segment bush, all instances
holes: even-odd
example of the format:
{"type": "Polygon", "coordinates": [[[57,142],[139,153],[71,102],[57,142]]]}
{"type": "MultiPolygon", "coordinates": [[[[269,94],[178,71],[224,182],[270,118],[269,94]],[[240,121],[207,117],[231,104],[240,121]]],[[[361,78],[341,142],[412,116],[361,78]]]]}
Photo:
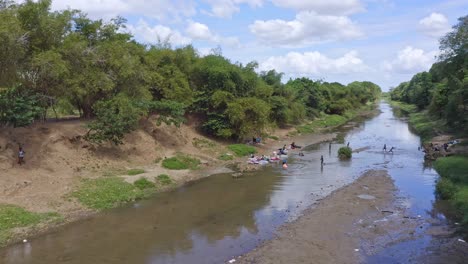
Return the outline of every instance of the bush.
{"type": "Polygon", "coordinates": [[[127,171],[127,175],[132,176],[140,174],[145,173],[145,170],[141,169],[131,169],[127,171]]]}
{"type": "Polygon", "coordinates": [[[436,187],[436,191],[439,197],[444,200],[448,200],[452,198],[455,194],[457,192],[457,188],[456,187],[450,180],[445,178],[441,178],[437,183],[436,187]]]}
{"type": "Polygon", "coordinates": [[[156,177],[157,181],[163,185],[168,185],[172,183],[172,180],[169,175],[163,174],[161,174],[156,177]]]}
{"type": "Polygon", "coordinates": [[[190,157],[186,155],[179,154],[174,157],[168,158],[163,160],[162,165],[165,168],[173,170],[174,170],[197,169],[199,164],[200,164],[200,160],[190,157]]]}
{"type": "Polygon", "coordinates": [[[338,151],[338,155],[340,159],[350,159],[352,156],[352,149],[349,147],[341,147],[338,151]]]}
{"type": "Polygon", "coordinates": [[[156,187],[154,186],[156,185],[152,182],[143,177],[134,182],[134,186],[141,190],[152,188],[156,187]]]}
{"type": "Polygon", "coordinates": [[[236,156],[240,157],[248,155],[257,152],[256,148],[254,147],[243,144],[234,144],[228,146],[228,149],[235,153],[236,156]]]}

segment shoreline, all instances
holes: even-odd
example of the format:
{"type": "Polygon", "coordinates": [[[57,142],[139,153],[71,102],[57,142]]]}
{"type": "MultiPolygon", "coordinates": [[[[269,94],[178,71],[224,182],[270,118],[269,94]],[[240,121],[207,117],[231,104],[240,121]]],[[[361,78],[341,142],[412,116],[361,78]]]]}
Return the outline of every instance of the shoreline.
{"type": "MultiPolygon", "coordinates": [[[[204,165],[209,166],[198,170],[194,170],[172,171],[176,176],[172,185],[168,186],[164,186],[156,191],[151,196],[157,193],[174,191],[179,188],[193,183],[201,179],[222,173],[248,172],[262,169],[263,166],[256,164],[255,165],[247,163],[246,157],[236,157],[234,160],[226,161],[217,160],[216,157],[210,156],[211,160],[204,165]],[[231,167],[238,168],[233,170],[231,167]]],[[[7,239],[4,240],[0,248],[4,248],[14,244],[19,243],[24,239],[28,239],[58,230],[70,224],[90,218],[102,212],[102,210],[95,210],[87,208],[82,205],[72,211],[57,212],[61,214],[60,220],[45,221],[35,225],[10,229],[10,233],[7,239]]],[[[308,133],[300,134],[295,133],[291,137],[290,132],[294,131],[295,127],[276,130],[273,134],[280,136],[278,140],[268,139],[262,143],[255,146],[258,150],[258,154],[268,154],[285,144],[289,145],[293,140],[299,145],[311,145],[334,140],[337,134],[329,131],[343,125],[321,128],[318,132],[312,134],[308,133]],[[300,139],[305,135],[307,136],[307,142],[300,139]]],[[[362,110],[353,118],[347,121],[344,126],[358,117],[366,117],[374,115],[376,108],[369,110],[362,110]]],[[[151,175],[156,175],[167,170],[151,165],[151,175]]],[[[136,176],[120,176],[126,181],[131,183],[140,177],[136,176]]],[[[220,144],[220,148],[225,148],[226,144],[220,144]]]]}
{"type": "Polygon", "coordinates": [[[405,240],[413,236],[412,230],[416,229],[421,220],[414,216],[408,216],[406,208],[400,204],[398,193],[393,181],[386,171],[380,170],[371,170],[366,172],[353,182],[336,190],[304,211],[299,218],[280,227],[275,237],[265,242],[249,252],[235,259],[236,263],[248,264],[261,263],[310,263],[311,258],[316,263],[362,263],[366,257],[371,256],[390,244],[405,240]]]}

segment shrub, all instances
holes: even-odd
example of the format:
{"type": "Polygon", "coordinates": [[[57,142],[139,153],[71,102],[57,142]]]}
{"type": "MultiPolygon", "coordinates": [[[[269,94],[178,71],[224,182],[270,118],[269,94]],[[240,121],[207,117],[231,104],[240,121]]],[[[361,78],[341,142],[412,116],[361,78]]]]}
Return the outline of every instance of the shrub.
{"type": "Polygon", "coordinates": [[[127,175],[132,176],[140,174],[145,173],[145,170],[141,169],[131,169],[127,171],[127,175]]]}
{"type": "Polygon", "coordinates": [[[279,140],[279,137],[275,136],[268,136],[268,138],[275,140],[279,140]]]}
{"type": "Polygon", "coordinates": [[[186,155],[179,154],[174,157],[168,158],[163,160],[162,165],[165,168],[173,170],[196,169],[197,169],[199,164],[200,164],[200,160],[190,157],[186,155]]]}
{"type": "Polygon", "coordinates": [[[340,159],[350,159],[352,156],[352,149],[349,147],[341,147],[338,151],[338,155],[340,159]]]}
{"type": "Polygon", "coordinates": [[[134,182],[134,186],[141,190],[152,188],[156,187],[154,186],[156,185],[152,182],[143,177],[134,182]]]}
{"type": "Polygon", "coordinates": [[[169,175],[163,174],[161,174],[156,177],[157,181],[163,185],[168,185],[172,183],[172,180],[169,175]]]}
{"type": "Polygon", "coordinates": [[[240,157],[248,155],[257,152],[256,148],[254,147],[243,144],[234,144],[228,146],[228,149],[235,153],[236,156],[240,157]]]}
{"type": "Polygon", "coordinates": [[[457,189],[455,185],[448,179],[444,178],[441,178],[437,183],[436,187],[436,191],[438,195],[441,199],[446,200],[450,199],[454,196],[457,191],[457,189]]]}

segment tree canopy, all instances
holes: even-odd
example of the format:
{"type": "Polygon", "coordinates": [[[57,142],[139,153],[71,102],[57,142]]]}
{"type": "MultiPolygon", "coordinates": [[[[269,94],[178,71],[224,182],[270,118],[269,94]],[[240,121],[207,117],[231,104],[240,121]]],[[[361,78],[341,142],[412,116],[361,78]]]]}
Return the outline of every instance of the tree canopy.
{"type": "MultiPolygon", "coordinates": [[[[138,127],[138,120],[151,114],[158,115],[157,123],[181,124],[185,115],[197,115],[202,122],[201,127],[206,133],[220,137],[236,139],[261,133],[267,128],[299,123],[306,118],[313,118],[321,113],[341,114],[376,99],[381,89],[371,82],[354,82],[346,86],[338,83],[329,83],[302,78],[282,82],[283,74],[275,71],[258,72],[258,63],[252,62],[247,64],[235,63],[224,57],[219,49],[206,56],[201,56],[192,45],[174,48],[164,41],[153,45],[138,43],[125,29],[126,19],[119,17],[109,20],[94,20],[78,10],[51,11],[51,0],[27,0],[20,4],[6,0],[0,0],[0,86],[0,125],[26,126],[36,120],[46,118],[49,109],[79,114],[81,118],[91,118],[87,138],[96,142],[110,141],[119,144],[125,134],[138,127]]],[[[449,44],[456,50],[455,44],[449,44]]]]}

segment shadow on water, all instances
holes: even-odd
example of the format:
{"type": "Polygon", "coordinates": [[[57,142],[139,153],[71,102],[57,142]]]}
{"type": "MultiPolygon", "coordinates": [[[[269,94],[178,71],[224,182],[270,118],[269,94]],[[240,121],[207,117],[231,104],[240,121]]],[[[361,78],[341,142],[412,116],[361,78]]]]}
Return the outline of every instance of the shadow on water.
{"type": "MultiPolygon", "coordinates": [[[[337,141],[306,146],[302,149],[305,155],[301,157],[294,153],[289,156],[289,169],[283,170],[279,164],[273,164],[264,169],[236,179],[227,174],[215,175],[171,192],[159,194],[149,200],[136,203],[123,208],[110,210],[84,221],[68,225],[54,232],[32,239],[29,243],[15,245],[0,250],[0,263],[10,264],[33,263],[43,264],[48,263],[220,263],[251,250],[264,240],[272,238],[279,225],[298,217],[302,211],[334,190],[351,182],[365,171],[371,169],[386,169],[395,181],[402,194],[407,195],[410,212],[429,218],[436,217],[445,219],[445,215],[435,206],[434,185],[438,176],[429,164],[424,164],[422,152],[418,151],[419,138],[410,131],[407,124],[395,117],[387,104],[380,103],[381,114],[368,120],[343,127],[335,131],[344,136],[341,144],[337,141]],[[353,149],[364,149],[358,153],[353,153],[353,160],[344,162],[337,159],[337,150],[348,142],[353,149]],[[392,155],[382,151],[383,143],[397,148],[392,155]],[[320,157],[324,156],[324,166],[320,166],[320,157]]],[[[431,237],[425,237],[423,243],[415,243],[410,248],[423,250],[431,241],[431,237]]],[[[385,253],[368,262],[375,263],[387,258],[385,253]]],[[[408,256],[397,250],[397,257],[391,260],[402,260],[408,256]]]]}

